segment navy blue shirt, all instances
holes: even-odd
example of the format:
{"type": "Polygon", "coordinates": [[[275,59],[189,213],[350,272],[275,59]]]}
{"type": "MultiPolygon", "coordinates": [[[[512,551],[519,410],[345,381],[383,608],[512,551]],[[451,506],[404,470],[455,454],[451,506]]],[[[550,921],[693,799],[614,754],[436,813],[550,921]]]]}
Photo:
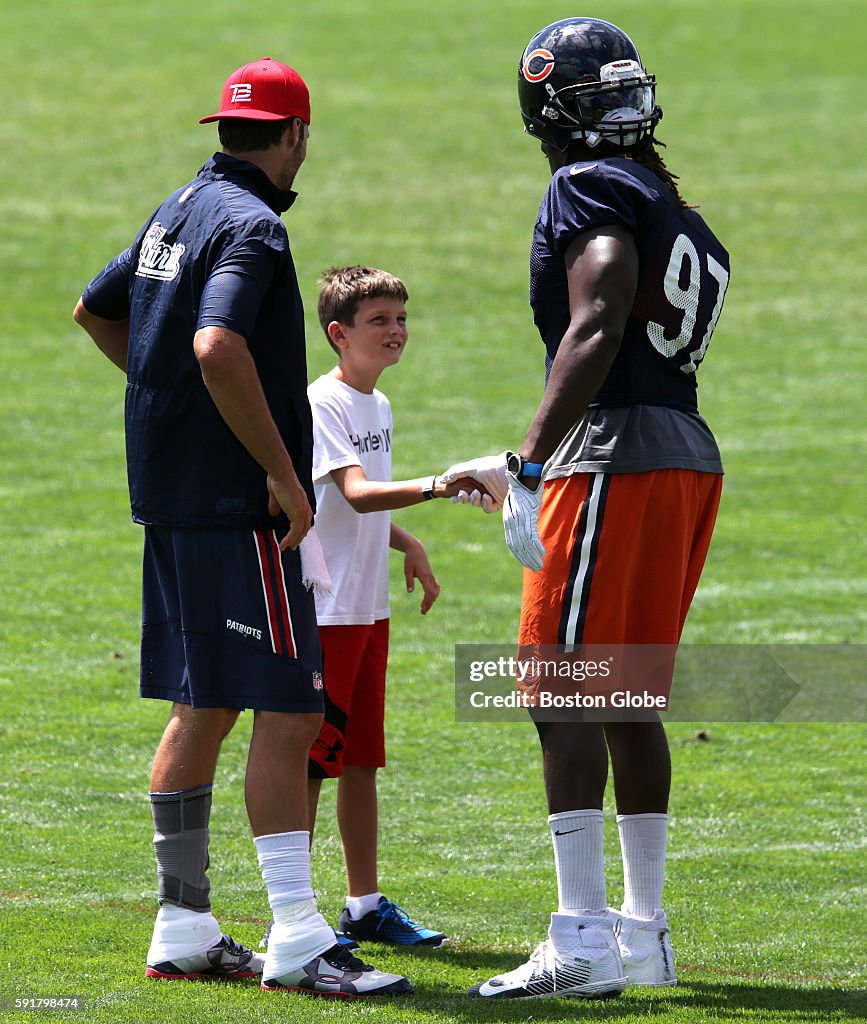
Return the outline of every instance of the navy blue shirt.
{"type": "Polygon", "coordinates": [[[534,231],[530,257],[530,298],[536,324],[545,344],[548,372],[571,319],[564,254],[575,237],[590,229],[610,225],[624,226],[634,237],[638,251],[639,271],[637,291],[618,354],[590,408],[654,405],[690,412],[696,412],[696,369],[703,357],[722,308],[729,277],[729,255],[697,212],[682,207],[673,193],[656,175],[636,162],[617,157],[569,165],[555,172],[541,205],[534,231]]]}
{"type": "Polygon", "coordinates": [[[248,343],[270,410],[312,506],[312,419],[306,392],[307,373],[303,309],[286,230],[279,215],[295,201],[295,193],[278,189],[258,167],[224,154],[214,154],[193,181],[174,192],[150,217],[131,247],[114,259],[92,282],[82,297],[87,310],[106,319],[131,319],[125,413],[128,477],[133,517],[137,522],[181,526],[222,526],[254,529],[285,528],[287,519],[268,515],[266,474],[229,429],[206,390],[192,344],[198,328],[221,325],[242,335],[248,343]]]}

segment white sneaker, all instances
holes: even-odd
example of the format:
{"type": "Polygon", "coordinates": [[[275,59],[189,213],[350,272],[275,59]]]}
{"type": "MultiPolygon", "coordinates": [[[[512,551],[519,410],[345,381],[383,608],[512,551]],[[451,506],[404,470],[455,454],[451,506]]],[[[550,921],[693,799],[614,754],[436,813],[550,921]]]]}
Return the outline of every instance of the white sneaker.
{"type": "Polygon", "coordinates": [[[276,977],[263,977],[262,988],[268,991],[289,990],[312,995],[345,998],[411,994],[413,990],[409,980],[402,976],[380,972],[353,955],[346,947],[336,944],[329,949],[315,956],[306,964],[276,977]]]}
{"type": "Polygon", "coordinates": [[[145,977],[161,980],[209,980],[213,979],[234,980],[260,977],[263,971],[264,957],[234,941],[230,936],[222,935],[219,942],[203,953],[147,965],[145,977]]]}
{"type": "Polygon", "coordinates": [[[626,975],[631,986],[668,987],[677,985],[674,957],[666,915],[661,909],[651,920],[635,918],[609,907],[608,916],[612,923],[619,947],[626,975]]]}
{"type": "Polygon", "coordinates": [[[573,996],[585,998],[608,998],[621,994],[627,983],[616,938],[607,917],[594,916],[584,917],[554,914],[549,932],[557,937],[559,948],[550,937],[538,945],[526,963],[512,971],[492,978],[469,989],[467,995],[493,998],[533,998],[557,996],[573,996]]]}

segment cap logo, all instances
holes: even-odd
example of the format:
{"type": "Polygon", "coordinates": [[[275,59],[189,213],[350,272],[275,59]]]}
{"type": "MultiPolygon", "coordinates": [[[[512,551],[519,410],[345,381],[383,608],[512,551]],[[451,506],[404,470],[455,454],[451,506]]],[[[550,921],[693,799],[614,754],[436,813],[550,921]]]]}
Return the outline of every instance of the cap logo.
{"type": "Polygon", "coordinates": [[[521,71],[525,79],[530,82],[537,83],[546,79],[554,69],[555,58],[549,50],[542,48],[538,48],[526,55],[521,71]]]}
{"type": "Polygon", "coordinates": [[[231,94],[231,102],[235,103],[252,102],[252,85],[248,83],[230,84],[231,94]]]}

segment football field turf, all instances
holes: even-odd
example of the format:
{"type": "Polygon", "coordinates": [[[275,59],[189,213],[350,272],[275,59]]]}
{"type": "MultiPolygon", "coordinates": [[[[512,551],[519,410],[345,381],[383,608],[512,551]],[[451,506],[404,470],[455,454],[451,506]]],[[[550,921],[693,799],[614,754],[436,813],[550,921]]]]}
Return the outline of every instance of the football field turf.
{"type": "MultiPolygon", "coordinates": [[[[227,73],[266,53],[297,66],[312,88],[313,120],[309,157],[295,184],[301,196],[286,218],[307,310],[311,378],[331,367],[331,354],[315,323],[316,276],[331,263],[370,262],[402,276],[410,290],[410,343],[402,361],[380,381],[395,410],[395,477],[437,472],[453,461],[518,445],[541,392],[544,356],[527,303],[529,234],[548,175],[537,146],[522,135],[515,97],[516,61],[532,32],[560,16],[585,14],[614,20],[633,36],[658,85],[668,166],[732,253],[732,279],[723,316],[700,374],[700,406],[719,439],[727,471],[720,521],[684,639],[701,644],[867,644],[864,439],[865,137],[865,4],[676,0],[570,8],[538,2],[375,2],[147,4],[7,0],[0,14],[3,90],[0,261],[2,268],[0,699],[0,1020],[28,1020],[15,999],[82,996],[70,1019],[105,1022],[294,1021],[474,1022],[478,1021],[847,1022],[867,1020],[864,722],[676,723],[670,727],[674,773],[667,894],[681,985],[667,992],[635,991],[609,1003],[469,1001],[467,986],[518,964],[543,936],[556,895],[537,744],[530,725],[455,722],[454,644],[513,642],[521,572],[503,545],[499,520],[442,501],[396,514],[395,520],[424,539],[444,593],[424,620],[395,563],[388,714],[389,766],[380,779],[382,889],[425,924],[450,933],[446,948],[418,953],[363,950],[375,966],[409,975],[417,991],[409,1000],[348,1005],[259,992],[255,986],[155,984],[142,977],[156,898],[147,777],[167,708],[136,698],[141,531],[129,522],[122,443],[122,377],[71,322],[71,308],[90,276],[130,241],[159,199],[194,174],[216,146],[216,129],[194,123],[213,108],[227,73]]],[[[242,787],[249,714],[227,740],[215,785],[210,874],[216,915],[233,937],[255,945],[268,911],[243,808],[242,787]]],[[[345,891],[331,788],[325,787],[312,863],[322,911],[335,923],[345,891]]],[[[622,878],[612,805],[606,816],[609,902],[619,903],[622,878]]]]}

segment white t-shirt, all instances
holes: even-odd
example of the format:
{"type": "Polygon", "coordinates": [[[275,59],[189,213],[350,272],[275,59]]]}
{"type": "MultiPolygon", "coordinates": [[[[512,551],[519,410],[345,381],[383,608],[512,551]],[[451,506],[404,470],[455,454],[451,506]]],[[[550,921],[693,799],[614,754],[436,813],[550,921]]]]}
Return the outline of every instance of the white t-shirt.
{"type": "Polygon", "coordinates": [[[308,388],[314,427],[313,476],[317,506],[315,523],[333,586],[332,596],[316,597],[317,622],[326,625],[369,624],[390,616],[388,556],[391,518],[389,510],[359,514],[349,504],[331,478],[332,470],[357,465],[362,467],[368,480],[391,481],[392,414],[388,399],[376,389],[370,394],[360,392],[329,374],[318,378],[308,388]]]}

